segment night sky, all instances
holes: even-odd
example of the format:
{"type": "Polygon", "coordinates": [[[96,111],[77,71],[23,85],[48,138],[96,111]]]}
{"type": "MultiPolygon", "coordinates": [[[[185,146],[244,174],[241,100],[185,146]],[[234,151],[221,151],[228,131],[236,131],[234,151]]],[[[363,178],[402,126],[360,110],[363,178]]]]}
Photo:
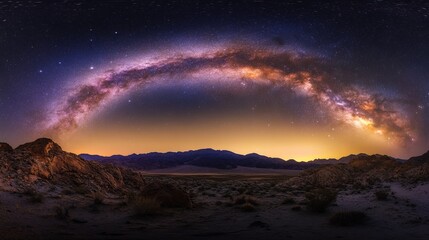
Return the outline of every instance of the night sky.
{"type": "Polygon", "coordinates": [[[176,151],[204,148],[225,149],[240,153],[255,152],[269,156],[300,160],[342,156],[353,153],[379,153],[404,158],[423,153],[429,148],[429,3],[422,1],[347,1],[312,3],[301,1],[67,1],[46,4],[40,1],[0,1],[0,140],[15,146],[42,136],[51,137],[68,151],[79,153],[94,153],[102,155],[176,151]]]}

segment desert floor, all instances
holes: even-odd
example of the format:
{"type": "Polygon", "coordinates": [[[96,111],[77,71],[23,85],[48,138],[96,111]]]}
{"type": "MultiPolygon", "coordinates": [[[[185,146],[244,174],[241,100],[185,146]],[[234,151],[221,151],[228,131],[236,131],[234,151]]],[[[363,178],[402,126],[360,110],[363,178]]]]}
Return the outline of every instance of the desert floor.
{"type": "Polygon", "coordinates": [[[93,196],[89,194],[81,194],[62,192],[51,189],[44,192],[41,199],[27,194],[0,192],[0,239],[7,239],[174,239],[330,239],[429,239],[429,183],[409,185],[402,185],[398,183],[386,183],[378,185],[371,189],[361,190],[350,189],[339,192],[336,202],[323,213],[312,213],[306,209],[304,198],[305,191],[285,191],[278,184],[290,176],[282,174],[266,175],[258,174],[248,175],[194,175],[148,175],[149,181],[158,181],[173,182],[183,187],[193,195],[194,207],[190,209],[162,209],[154,215],[136,217],[134,206],[128,204],[126,199],[113,196],[104,196],[101,204],[95,204],[93,196]],[[331,225],[329,219],[336,212],[353,210],[364,212],[367,216],[367,221],[360,225],[344,227],[331,225]],[[234,196],[249,195],[256,201],[253,209],[245,209],[233,203],[234,196]],[[389,192],[389,198],[384,201],[377,200],[374,193],[381,189],[389,192]],[[295,203],[285,203],[284,199],[294,199],[295,203]],[[63,214],[66,208],[69,214],[63,214]]]}

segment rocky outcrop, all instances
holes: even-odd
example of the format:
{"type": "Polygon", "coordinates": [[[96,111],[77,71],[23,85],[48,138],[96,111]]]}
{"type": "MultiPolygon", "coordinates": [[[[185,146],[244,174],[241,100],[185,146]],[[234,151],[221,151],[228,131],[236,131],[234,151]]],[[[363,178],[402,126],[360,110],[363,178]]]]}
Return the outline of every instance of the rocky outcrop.
{"type": "Polygon", "coordinates": [[[429,151],[424,154],[419,156],[418,156],[410,158],[407,162],[409,164],[429,164],[429,151]]]}
{"type": "Polygon", "coordinates": [[[13,151],[13,149],[9,144],[0,142],[0,154],[3,153],[12,153],[13,151]]]}
{"type": "Polygon", "coordinates": [[[51,140],[46,138],[42,138],[33,142],[24,144],[11,151],[7,146],[1,148],[0,155],[0,173],[3,182],[0,186],[8,190],[15,191],[20,191],[32,185],[37,184],[53,185],[67,188],[71,190],[84,188],[88,192],[96,192],[98,191],[116,193],[139,189],[144,185],[144,180],[141,174],[124,168],[87,161],[74,154],[63,151],[60,146],[51,140]]]}
{"type": "Polygon", "coordinates": [[[429,180],[429,162],[426,161],[427,157],[423,155],[419,157],[411,158],[408,162],[403,162],[391,157],[383,155],[359,155],[346,164],[322,165],[322,166],[304,171],[300,176],[289,179],[281,185],[286,187],[297,188],[324,188],[326,187],[337,188],[348,185],[353,185],[361,187],[369,187],[378,182],[387,181],[396,181],[412,183],[429,180]]]}

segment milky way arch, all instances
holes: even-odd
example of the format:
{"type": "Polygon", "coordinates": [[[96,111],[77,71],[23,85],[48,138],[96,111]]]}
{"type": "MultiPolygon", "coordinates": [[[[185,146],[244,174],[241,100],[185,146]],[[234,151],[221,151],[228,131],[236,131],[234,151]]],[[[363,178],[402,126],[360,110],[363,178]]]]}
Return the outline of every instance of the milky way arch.
{"type": "Polygon", "coordinates": [[[274,86],[284,86],[298,94],[309,98],[328,112],[333,119],[360,129],[367,130],[374,134],[378,134],[404,142],[414,141],[414,130],[408,115],[397,102],[379,93],[374,93],[362,88],[349,86],[332,81],[335,77],[332,71],[333,67],[323,58],[314,55],[278,47],[264,48],[244,44],[231,46],[191,49],[184,52],[176,52],[169,54],[161,53],[138,63],[131,61],[118,68],[107,68],[101,73],[65,92],[63,98],[56,101],[47,115],[47,120],[43,122],[43,128],[51,132],[58,133],[67,132],[76,128],[96,110],[112,101],[118,96],[134,89],[142,88],[152,83],[162,83],[176,76],[187,76],[173,79],[184,79],[176,81],[203,81],[214,76],[226,79],[257,82],[274,86]]]}

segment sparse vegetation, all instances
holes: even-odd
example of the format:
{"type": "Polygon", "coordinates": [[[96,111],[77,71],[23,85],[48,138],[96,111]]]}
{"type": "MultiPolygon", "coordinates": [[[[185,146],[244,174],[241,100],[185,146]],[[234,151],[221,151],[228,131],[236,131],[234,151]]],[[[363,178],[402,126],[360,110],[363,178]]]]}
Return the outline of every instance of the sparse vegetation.
{"type": "Polygon", "coordinates": [[[56,206],[55,209],[54,208],[56,218],[63,220],[68,219],[70,217],[69,214],[69,209],[62,206],[56,206]]]}
{"type": "Polygon", "coordinates": [[[256,211],[256,206],[260,204],[258,202],[254,197],[247,195],[240,195],[238,196],[233,198],[231,203],[227,204],[227,206],[236,206],[243,211],[248,212],[256,211]]]}
{"type": "Polygon", "coordinates": [[[388,199],[389,193],[385,190],[380,190],[378,191],[377,191],[374,193],[377,200],[382,201],[386,201],[388,199]]]}
{"type": "Polygon", "coordinates": [[[161,205],[159,201],[158,201],[154,198],[140,197],[136,197],[138,198],[135,198],[133,203],[135,216],[141,217],[144,216],[151,216],[159,214],[161,211],[161,205]]]}
{"type": "Polygon", "coordinates": [[[240,209],[245,212],[251,212],[256,211],[256,207],[252,204],[247,202],[247,203],[244,204],[240,206],[240,209]]]}
{"type": "Polygon", "coordinates": [[[239,195],[233,199],[233,205],[242,205],[248,203],[252,204],[253,205],[259,205],[259,204],[255,198],[251,196],[247,195],[239,195]]]}
{"type": "Polygon", "coordinates": [[[97,192],[93,193],[93,200],[94,205],[100,205],[104,203],[104,195],[100,192],[97,192]]]}
{"type": "Polygon", "coordinates": [[[301,211],[302,209],[302,207],[298,205],[296,205],[292,207],[291,210],[294,211],[301,211]]]}
{"type": "Polygon", "coordinates": [[[23,193],[28,196],[29,196],[29,198],[30,202],[35,203],[42,203],[44,199],[44,197],[42,193],[36,191],[35,189],[31,188],[29,189],[28,189],[23,193]]]}
{"type": "Polygon", "coordinates": [[[325,211],[327,207],[335,201],[337,196],[337,192],[334,191],[329,189],[316,189],[307,193],[305,196],[308,202],[307,203],[307,209],[313,212],[316,212],[320,213],[325,211]]]}
{"type": "Polygon", "coordinates": [[[282,204],[287,205],[294,204],[296,203],[295,199],[291,197],[288,197],[284,199],[282,203],[282,204]]]}
{"type": "Polygon", "coordinates": [[[331,216],[330,220],[329,220],[332,225],[341,226],[349,226],[360,225],[364,223],[367,219],[367,217],[365,213],[358,211],[348,211],[344,212],[338,212],[331,216]]]}
{"type": "Polygon", "coordinates": [[[135,192],[129,192],[126,196],[126,204],[131,205],[135,202],[138,197],[138,194],[135,192]]]}

